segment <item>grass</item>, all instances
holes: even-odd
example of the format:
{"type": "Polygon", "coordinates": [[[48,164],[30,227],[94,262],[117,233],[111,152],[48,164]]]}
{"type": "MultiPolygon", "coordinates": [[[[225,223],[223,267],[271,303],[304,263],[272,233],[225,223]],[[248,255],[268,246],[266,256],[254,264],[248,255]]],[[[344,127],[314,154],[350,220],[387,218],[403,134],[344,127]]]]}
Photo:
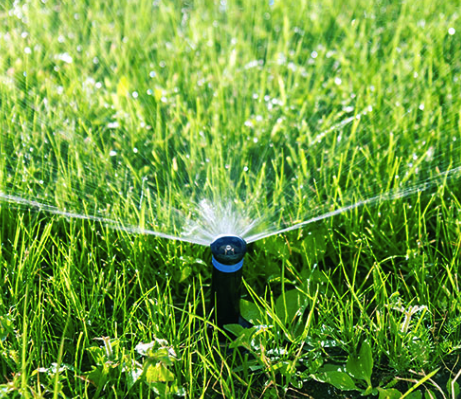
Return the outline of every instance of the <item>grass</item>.
{"type": "Polygon", "coordinates": [[[78,397],[82,398],[155,397],[226,398],[311,397],[450,398],[459,396],[461,325],[459,275],[461,241],[460,196],[461,137],[460,132],[461,27],[456,1],[259,2],[163,2],[119,0],[115,2],[5,1],[0,9],[0,207],[0,397],[78,397]],[[199,239],[185,230],[203,226],[197,205],[203,199],[232,208],[232,218],[261,221],[251,234],[265,237],[251,244],[245,263],[242,315],[254,324],[249,330],[230,325],[223,333],[235,336],[224,345],[219,339],[208,304],[211,275],[209,248],[137,232],[150,230],[169,236],[199,239]],[[274,235],[299,223],[301,228],[274,235]]]}

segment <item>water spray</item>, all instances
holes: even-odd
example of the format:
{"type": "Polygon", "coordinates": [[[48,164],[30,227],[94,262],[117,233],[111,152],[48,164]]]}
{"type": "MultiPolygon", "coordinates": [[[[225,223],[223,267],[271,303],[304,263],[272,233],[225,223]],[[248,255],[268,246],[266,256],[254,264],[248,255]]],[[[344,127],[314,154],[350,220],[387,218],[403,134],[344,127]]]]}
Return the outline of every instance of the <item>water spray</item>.
{"type": "Polygon", "coordinates": [[[247,327],[248,323],[240,317],[240,302],[243,262],[247,247],[246,241],[237,236],[222,236],[215,239],[211,245],[213,270],[212,279],[212,301],[215,307],[216,323],[220,328],[227,324],[240,324],[247,327]]]}

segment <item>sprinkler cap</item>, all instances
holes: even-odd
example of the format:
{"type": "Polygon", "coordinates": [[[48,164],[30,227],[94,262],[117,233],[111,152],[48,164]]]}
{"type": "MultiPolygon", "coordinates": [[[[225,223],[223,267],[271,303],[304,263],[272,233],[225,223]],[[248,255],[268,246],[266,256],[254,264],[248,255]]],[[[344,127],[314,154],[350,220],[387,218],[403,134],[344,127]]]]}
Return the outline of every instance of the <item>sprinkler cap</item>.
{"type": "Polygon", "coordinates": [[[237,236],[223,236],[218,238],[210,245],[213,256],[218,262],[224,265],[234,265],[242,261],[246,251],[247,246],[245,240],[237,236]]]}

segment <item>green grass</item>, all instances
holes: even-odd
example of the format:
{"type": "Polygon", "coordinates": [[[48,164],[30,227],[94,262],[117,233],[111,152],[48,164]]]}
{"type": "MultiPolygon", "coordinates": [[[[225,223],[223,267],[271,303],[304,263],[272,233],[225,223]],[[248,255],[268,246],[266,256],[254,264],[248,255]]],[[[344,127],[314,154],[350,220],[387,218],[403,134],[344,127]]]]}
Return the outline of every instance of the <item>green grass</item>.
{"type": "Polygon", "coordinates": [[[145,398],[149,397],[228,398],[290,397],[357,397],[362,394],[393,398],[455,398],[459,393],[458,376],[461,344],[461,305],[459,274],[461,259],[460,175],[461,159],[461,27],[457,1],[406,1],[238,2],[76,1],[5,1],[0,7],[0,387],[0,397],[145,398]],[[261,219],[252,234],[268,235],[315,218],[319,219],[300,228],[253,242],[245,261],[242,314],[254,324],[248,331],[231,325],[223,332],[237,337],[220,344],[209,304],[212,255],[207,247],[138,233],[149,231],[189,239],[186,230],[202,217],[196,205],[205,199],[232,211],[231,217],[244,222],[261,219]]]}

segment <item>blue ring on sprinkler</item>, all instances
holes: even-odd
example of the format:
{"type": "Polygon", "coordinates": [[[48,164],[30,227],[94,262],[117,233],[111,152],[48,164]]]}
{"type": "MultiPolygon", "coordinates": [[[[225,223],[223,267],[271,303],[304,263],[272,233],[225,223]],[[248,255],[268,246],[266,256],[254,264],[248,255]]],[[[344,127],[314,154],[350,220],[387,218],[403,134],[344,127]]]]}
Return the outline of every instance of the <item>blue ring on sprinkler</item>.
{"type": "Polygon", "coordinates": [[[243,267],[243,259],[238,263],[234,265],[227,265],[219,263],[213,256],[212,259],[212,263],[215,268],[220,271],[226,273],[233,273],[237,271],[243,267]]]}
{"type": "Polygon", "coordinates": [[[241,237],[235,236],[220,236],[210,245],[213,256],[212,261],[215,268],[220,271],[226,273],[232,273],[238,271],[243,265],[243,260],[247,247],[246,242],[241,237]]]}

